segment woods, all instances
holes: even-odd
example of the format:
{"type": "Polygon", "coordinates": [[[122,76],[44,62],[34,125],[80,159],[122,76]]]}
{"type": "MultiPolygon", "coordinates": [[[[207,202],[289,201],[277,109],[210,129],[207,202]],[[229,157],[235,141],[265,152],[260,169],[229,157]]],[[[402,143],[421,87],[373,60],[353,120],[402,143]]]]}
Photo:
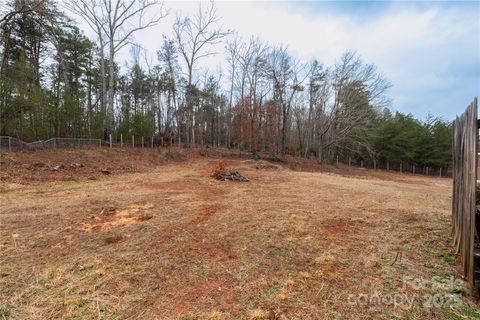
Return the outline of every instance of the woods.
{"type": "Polygon", "coordinates": [[[172,145],[237,148],[254,152],[264,152],[281,157],[288,155],[315,157],[320,161],[330,162],[338,157],[407,163],[447,168],[451,161],[451,123],[433,117],[422,121],[405,114],[391,112],[392,101],[388,94],[391,84],[375,65],[366,62],[354,51],[346,51],[331,65],[323,65],[320,58],[303,62],[293,54],[294,50],[280,44],[271,44],[255,37],[245,39],[226,27],[216,11],[213,3],[203,4],[192,17],[178,16],[172,28],[172,37],[158,35],[157,62],[152,65],[142,62],[143,51],[133,38],[135,32],[162,23],[168,11],[163,3],[152,0],[122,1],[98,1],[86,0],[67,2],[64,6],[54,1],[30,0],[13,0],[6,3],[1,12],[0,133],[29,141],[54,137],[104,138],[108,133],[119,139],[120,134],[153,137],[157,145],[172,145]],[[87,38],[70,17],[74,13],[83,18],[95,34],[95,38],[87,38]],[[201,65],[205,58],[213,55],[223,60],[221,69],[210,70],[201,65]],[[133,62],[125,68],[118,59],[117,52],[129,45],[133,62]]]}

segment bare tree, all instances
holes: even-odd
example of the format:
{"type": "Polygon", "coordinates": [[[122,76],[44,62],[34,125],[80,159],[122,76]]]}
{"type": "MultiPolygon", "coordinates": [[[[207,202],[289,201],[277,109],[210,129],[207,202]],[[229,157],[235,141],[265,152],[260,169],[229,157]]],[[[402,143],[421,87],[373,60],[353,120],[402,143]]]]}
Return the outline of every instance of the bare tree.
{"type": "Polygon", "coordinates": [[[360,58],[355,52],[347,51],[341,57],[330,74],[330,93],[326,94],[331,97],[329,106],[324,108],[322,116],[322,122],[319,137],[319,157],[323,154],[322,150],[330,150],[330,157],[338,154],[343,148],[351,152],[358,152],[358,148],[362,147],[368,150],[369,146],[365,140],[367,136],[364,132],[368,127],[375,112],[389,103],[385,93],[392,86],[382,75],[378,73],[374,65],[364,64],[360,58]]]}
{"type": "Polygon", "coordinates": [[[207,48],[219,43],[228,33],[221,26],[217,26],[219,19],[217,16],[215,7],[213,2],[210,2],[208,7],[204,10],[200,4],[197,12],[192,19],[185,17],[186,18],[177,17],[174,27],[175,37],[179,51],[187,67],[187,79],[186,100],[187,108],[190,114],[191,137],[190,141],[192,145],[195,145],[195,120],[194,116],[195,112],[193,103],[193,92],[192,83],[193,71],[197,62],[202,58],[215,54],[215,52],[207,48]]]}
{"type": "Polygon", "coordinates": [[[179,71],[178,60],[178,53],[173,40],[165,38],[164,36],[162,48],[157,53],[158,60],[161,62],[167,76],[166,78],[167,102],[166,136],[170,137],[172,128],[173,127],[172,122],[173,122],[172,115],[176,116],[178,144],[181,145],[181,128],[178,110],[177,111],[176,96],[177,91],[176,84],[176,77],[179,71]]]}
{"type": "MultiPolygon", "coordinates": [[[[257,138],[255,133],[260,126],[261,125],[260,112],[262,101],[265,96],[270,90],[261,87],[262,82],[265,78],[263,72],[266,66],[266,56],[269,49],[269,45],[256,38],[251,38],[248,47],[241,56],[242,71],[246,72],[244,76],[248,87],[248,97],[242,97],[243,109],[247,109],[250,122],[250,145],[252,152],[255,152],[257,147],[257,138]]],[[[241,82],[245,85],[245,81],[241,82]]]]}
{"type": "Polygon", "coordinates": [[[305,141],[303,153],[306,158],[308,151],[314,143],[315,139],[315,126],[316,122],[314,121],[315,111],[318,107],[322,99],[325,89],[326,79],[328,71],[323,69],[323,66],[316,59],[310,62],[308,74],[309,74],[308,89],[308,108],[307,117],[305,125],[305,141]]]}
{"type": "MultiPolygon", "coordinates": [[[[136,32],[156,25],[168,14],[164,9],[163,3],[156,0],[69,0],[66,5],[69,9],[82,17],[89,25],[99,38],[100,44],[100,53],[104,62],[104,46],[108,43],[109,53],[108,65],[109,69],[108,79],[107,104],[108,102],[106,127],[107,131],[112,132],[114,128],[114,104],[115,70],[115,56],[122,48],[130,43],[133,35],[136,32]],[[151,12],[155,11],[155,15],[147,17],[147,11],[151,12]]],[[[103,79],[105,79],[105,70],[103,70],[103,79]]]]}
{"type": "Polygon", "coordinates": [[[290,113],[292,105],[292,100],[297,92],[303,91],[302,84],[308,75],[302,74],[305,70],[305,66],[288,54],[286,47],[281,46],[272,49],[268,56],[265,71],[266,76],[272,81],[274,96],[273,100],[277,103],[280,108],[280,112],[278,114],[278,127],[281,128],[279,147],[281,155],[285,155],[286,151],[287,136],[287,132],[289,124],[290,113]]]}
{"type": "Polygon", "coordinates": [[[239,55],[242,49],[243,44],[241,39],[238,33],[234,33],[232,38],[228,40],[226,45],[227,61],[229,65],[230,79],[229,98],[228,102],[227,121],[226,120],[227,128],[227,136],[226,140],[227,142],[227,146],[230,148],[231,140],[232,115],[234,86],[239,60],[239,55]]]}

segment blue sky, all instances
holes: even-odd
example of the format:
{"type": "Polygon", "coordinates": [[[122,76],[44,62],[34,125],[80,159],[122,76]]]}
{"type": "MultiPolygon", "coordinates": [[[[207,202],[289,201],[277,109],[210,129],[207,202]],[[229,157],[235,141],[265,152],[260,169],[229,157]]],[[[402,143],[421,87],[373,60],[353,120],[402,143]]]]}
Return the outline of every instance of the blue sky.
{"type": "MultiPolygon", "coordinates": [[[[304,61],[315,58],[329,67],[347,50],[356,50],[366,63],[373,63],[394,84],[389,93],[392,99],[392,109],[423,118],[430,114],[450,121],[463,111],[473,98],[480,95],[480,1],[460,2],[379,1],[375,2],[349,1],[326,2],[322,1],[301,2],[297,1],[284,2],[272,1],[220,1],[215,3],[222,23],[227,28],[235,30],[243,37],[257,36],[270,43],[288,45],[290,51],[304,61]]],[[[166,1],[164,5],[170,9],[170,14],[158,27],[136,34],[136,41],[147,49],[151,62],[155,64],[155,52],[161,47],[162,35],[171,35],[172,25],[176,14],[188,15],[197,10],[198,2],[188,1],[166,1]]],[[[214,70],[225,63],[221,54],[208,61],[202,61],[202,66],[214,70]]],[[[125,63],[130,58],[126,47],[122,57],[125,63]]],[[[216,51],[222,52],[223,46],[216,51]]]]}

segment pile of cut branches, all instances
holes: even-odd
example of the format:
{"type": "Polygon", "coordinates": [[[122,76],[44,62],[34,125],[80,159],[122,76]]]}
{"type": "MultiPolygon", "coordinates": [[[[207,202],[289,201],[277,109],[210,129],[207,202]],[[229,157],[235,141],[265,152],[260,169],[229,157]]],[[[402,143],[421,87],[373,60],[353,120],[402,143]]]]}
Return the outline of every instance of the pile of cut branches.
{"type": "Polygon", "coordinates": [[[215,179],[222,181],[230,180],[233,181],[248,182],[249,180],[248,178],[237,171],[226,171],[228,172],[218,173],[215,175],[214,176],[215,179]]]}
{"type": "Polygon", "coordinates": [[[248,177],[242,175],[239,171],[235,170],[231,170],[227,168],[225,163],[224,162],[220,162],[212,171],[211,173],[211,177],[215,178],[217,180],[224,181],[228,180],[232,181],[247,182],[249,181],[248,177]]]}

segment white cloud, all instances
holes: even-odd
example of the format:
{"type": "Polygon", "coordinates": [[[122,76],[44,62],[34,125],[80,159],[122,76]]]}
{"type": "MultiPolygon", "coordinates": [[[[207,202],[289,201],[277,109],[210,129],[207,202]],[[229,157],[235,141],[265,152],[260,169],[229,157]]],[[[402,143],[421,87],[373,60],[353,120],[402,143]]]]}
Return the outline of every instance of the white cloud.
{"type": "MultiPolygon", "coordinates": [[[[216,2],[217,11],[225,27],[236,31],[246,38],[255,35],[273,44],[282,43],[287,45],[292,53],[305,60],[315,57],[329,66],[347,49],[358,50],[366,63],[375,63],[379,68],[394,84],[391,94],[394,99],[394,107],[405,112],[411,112],[422,117],[429,111],[451,118],[463,109],[469,99],[480,92],[480,75],[475,76],[464,83],[460,70],[471,67],[480,70],[480,12],[473,10],[467,10],[463,7],[433,5],[429,7],[398,3],[390,6],[379,15],[365,16],[364,20],[352,16],[351,12],[343,12],[323,10],[306,14],[296,3],[254,2],[216,2]],[[444,97],[449,86],[457,93],[458,98],[444,97]],[[449,108],[441,103],[442,99],[454,104],[449,108]],[[460,90],[459,85],[463,85],[465,90],[460,90]],[[461,93],[465,95],[462,101],[461,93]]],[[[152,58],[161,45],[163,34],[170,36],[175,14],[192,14],[197,8],[197,2],[166,2],[172,13],[161,25],[136,35],[137,42],[148,49],[152,58]]],[[[202,65],[214,69],[222,62],[222,57],[203,62],[202,65]]],[[[122,59],[128,59],[128,50],[121,54],[122,59]]]]}

